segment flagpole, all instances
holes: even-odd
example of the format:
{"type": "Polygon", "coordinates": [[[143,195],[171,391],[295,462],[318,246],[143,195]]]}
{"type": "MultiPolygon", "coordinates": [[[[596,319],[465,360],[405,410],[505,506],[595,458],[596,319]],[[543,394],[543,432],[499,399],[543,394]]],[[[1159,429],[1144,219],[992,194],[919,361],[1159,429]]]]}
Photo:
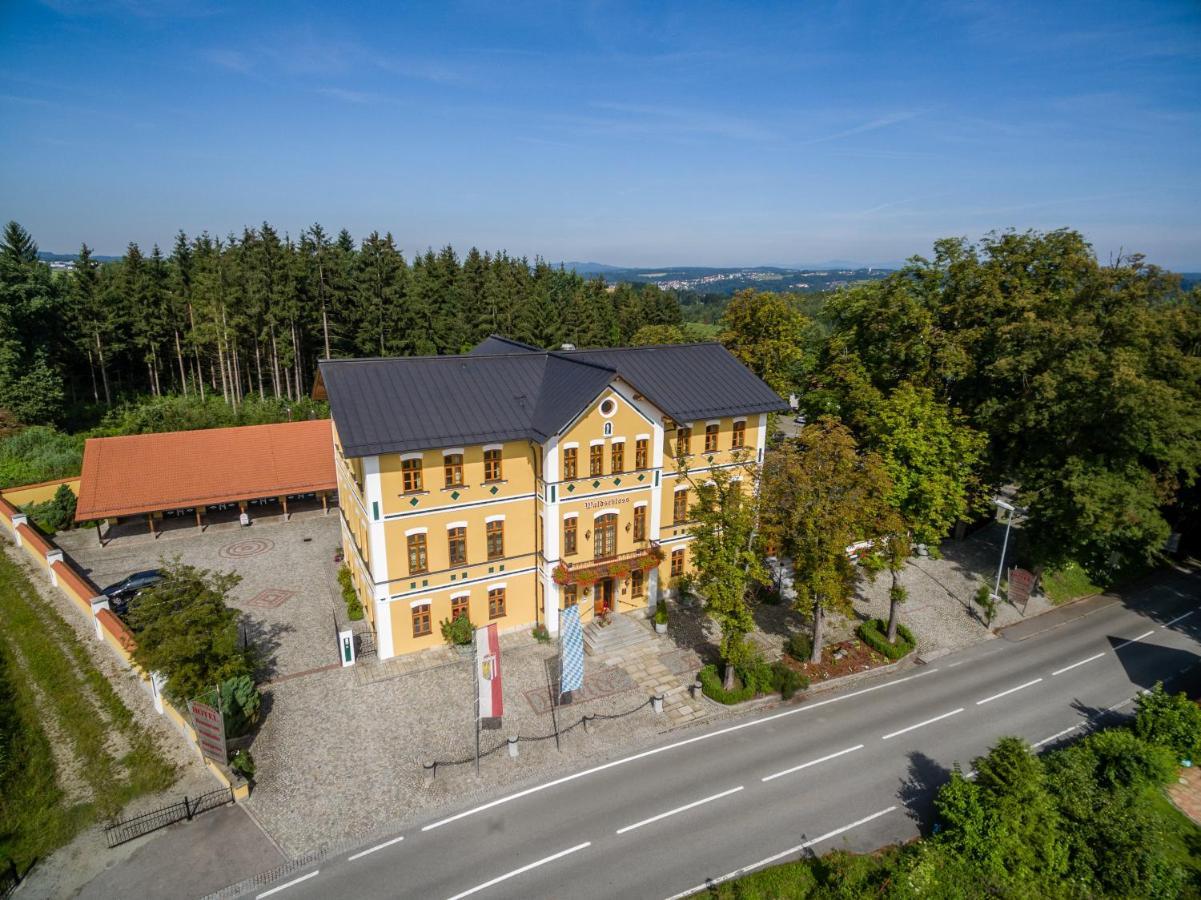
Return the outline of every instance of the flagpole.
{"type": "Polygon", "coordinates": [[[559,648],[558,663],[558,691],[554,690],[553,685],[551,690],[552,696],[552,720],[555,736],[557,750],[561,750],[559,730],[557,724],[557,708],[562,695],[562,636],[561,629],[558,641],[559,648]]]}
{"type": "Polygon", "coordinates": [[[479,683],[478,628],[473,634],[473,653],[474,687],[475,698],[474,702],[475,714],[475,737],[476,765],[477,777],[480,772],[480,702],[479,683]]]}

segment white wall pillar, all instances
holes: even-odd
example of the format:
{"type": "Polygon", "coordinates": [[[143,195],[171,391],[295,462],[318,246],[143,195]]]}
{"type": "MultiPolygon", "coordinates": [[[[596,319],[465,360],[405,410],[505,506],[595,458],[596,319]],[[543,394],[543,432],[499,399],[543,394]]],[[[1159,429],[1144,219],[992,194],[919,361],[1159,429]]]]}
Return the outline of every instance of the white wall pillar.
{"type": "Polygon", "coordinates": [[[18,529],[20,525],[28,524],[28,515],[21,513],[12,516],[12,525],[15,542],[17,547],[23,546],[22,535],[18,529]]]}
{"type": "Polygon", "coordinates": [[[561,499],[559,438],[553,435],[542,448],[543,499],[542,536],[543,559],[541,563],[541,575],[543,591],[543,622],[549,634],[557,635],[559,631],[559,586],[553,581],[552,572],[561,560],[560,538],[562,526],[560,507],[561,499]]]}
{"type": "Polygon", "coordinates": [[[98,615],[100,610],[111,610],[110,603],[107,596],[98,596],[91,599],[90,603],[94,622],[95,635],[97,639],[103,640],[102,627],[98,615]]]}

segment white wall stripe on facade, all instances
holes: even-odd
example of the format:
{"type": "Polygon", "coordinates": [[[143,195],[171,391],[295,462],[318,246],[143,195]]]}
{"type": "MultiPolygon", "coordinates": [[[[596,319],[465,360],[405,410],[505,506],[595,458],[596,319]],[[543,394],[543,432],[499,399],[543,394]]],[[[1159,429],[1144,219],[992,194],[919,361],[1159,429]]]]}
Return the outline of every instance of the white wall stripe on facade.
{"type": "Polygon", "coordinates": [[[537,494],[531,493],[522,494],[466,503],[443,506],[438,506],[389,514],[383,517],[389,521],[406,518],[419,515],[423,516],[446,512],[452,513],[471,508],[497,504],[518,502],[534,498],[537,494]]]}
{"type": "MultiPolygon", "coordinates": [[[[386,600],[391,601],[404,600],[415,595],[441,596],[452,590],[460,590],[466,586],[475,586],[496,578],[496,573],[491,573],[480,577],[436,587],[427,586],[407,591],[400,592],[390,595],[386,600]]],[[[538,567],[531,566],[526,568],[507,571],[503,574],[509,577],[515,577],[536,572],[538,567]]]]}
{"type": "MultiPolygon", "coordinates": [[[[385,523],[382,517],[368,516],[368,555],[371,561],[369,571],[371,576],[375,627],[377,636],[379,658],[385,659],[394,655],[392,624],[390,610],[386,602],[388,574],[387,553],[385,537],[385,523]]],[[[365,499],[369,509],[382,511],[383,503],[379,456],[362,457],[365,499]]]]}

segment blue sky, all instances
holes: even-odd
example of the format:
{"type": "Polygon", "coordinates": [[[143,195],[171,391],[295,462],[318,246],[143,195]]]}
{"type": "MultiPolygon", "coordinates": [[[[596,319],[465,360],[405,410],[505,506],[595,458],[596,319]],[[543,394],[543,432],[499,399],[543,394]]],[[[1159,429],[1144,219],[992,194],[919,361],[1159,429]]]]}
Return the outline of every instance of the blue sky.
{"type": "Polygon", "coordinates": [[[1007,228],[1078,227],[1104,258],[1123,249],[1177,269],[1201,270],[1201,2],[1059,2],[538,4],[515,2],[314,5],[180,0],[5,0],[0,6],[0,217],[20,220],[47,250],[72,251],[84,240],[103,253],[119,253],[127,242],[169,244],[175,231],[224,233],[266,220],[293,234],[314,221],[357,235],[390,229],[406,252],[447,244],[627,265],[791,264],[838,258],[881,263],[928,251],[934,238],[1007,228]]]}

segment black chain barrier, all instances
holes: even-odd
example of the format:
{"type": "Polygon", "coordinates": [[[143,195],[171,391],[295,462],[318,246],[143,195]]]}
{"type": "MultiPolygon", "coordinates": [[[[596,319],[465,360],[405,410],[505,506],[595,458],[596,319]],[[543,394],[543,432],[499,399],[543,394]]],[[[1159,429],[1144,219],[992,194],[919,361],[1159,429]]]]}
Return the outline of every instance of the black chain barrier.
{"type": "MultiPolygon", "coordinates": [[[[534,736],[517,736],[517,742],[534,743],[563,737],[576,728],[597,720],[609,720],[623,718],[639,711],[648,706],[652,706],[654,701],[653,697],[628,710],[612,714],[595,713],[582,715],[580,719],[570,725],[544,735],[534,736]]],[[[434,760],[424,765],[426,769],[437,769],[474,763],[477,759],[474,754],[463,759],[450,761],[434,760]]],[[[507,737],[498,744],[485,751],[481,751],[479,756],[481,760],[510,745],[507,737]]]]}

